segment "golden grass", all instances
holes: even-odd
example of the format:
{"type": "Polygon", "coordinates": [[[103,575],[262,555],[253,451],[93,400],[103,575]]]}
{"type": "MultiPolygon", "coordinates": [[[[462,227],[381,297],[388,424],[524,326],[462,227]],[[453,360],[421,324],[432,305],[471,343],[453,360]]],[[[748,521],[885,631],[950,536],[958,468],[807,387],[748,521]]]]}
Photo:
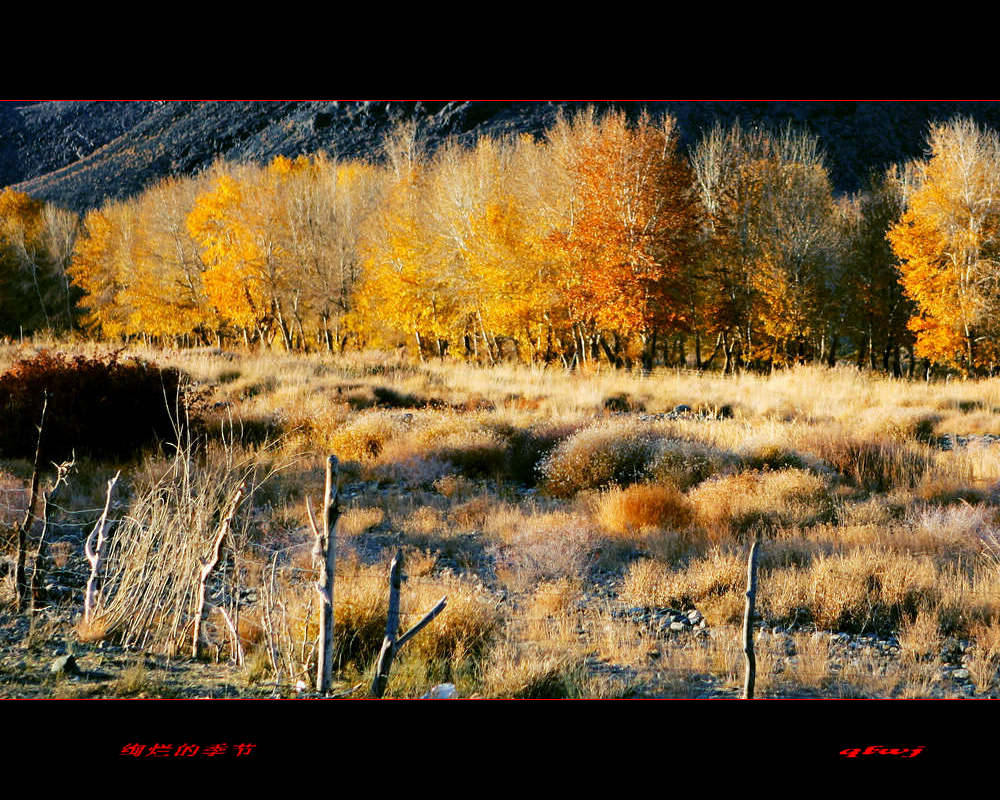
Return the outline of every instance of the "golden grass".
{"type": "MultiPolygon", "coordinates": [[[[1000,480],[1000,447],[973,444],[947,452],[934,447],[934,435],[1000,433],[1000,379],[929,384],[896,380],[851,369],[795,368],[764,376],[657,370],[648,378],[602,368],[570,372],[505,364],[489,370],[445,361],[417,365],[381,353],[337,355],[130,349],[126,352],[181,368],[211,389],[210,401],[229,401],[234,418],[282,432],[285,455],[309,458],[313,467],[262,493],[252,517],[261,548],[292,548],[280,564],[271,610],[284,670],[312,674],[318,609],[300,492],[319,493],[322,477],[315,467],[329,451],[341,457],[343,478],[356,494],[339,522],[345,548],[335,591],[340,667],[368,671],[384,632],[388,553],[375,565],[352,561],[349,554],[396,539],[407,554],[404,627],[447,592],[449,608],[406,648],[392,692],[419,694],[448,674],[464,693],[497,696],[574,695],[598,690],[579,673],[581,648],[596,648],[614,661],[656,673],[680,697],[705,673],[735,685],[741,673],[739,646],[722,636],[676,652],[617,619],[590,626],[581,640],[578,601],[595,573],[611,572],[624,581],[618,596],[628,604],[699,608],[715,630],[741,621],[748,535],[762,532],[759,610],[769,624],[807,623],[826,630],[896,632],[909,653],[935,636],[964,635],[976,641],[968,666],[980,692],[996,685],[1000,571],[980,557],[998,530],[994,490],[1000,480]],[[682,403],[705,410],[730,405],[732,419],[638,420],[634,414],[608,416],[606,398],[625,395],[629,405],[655,415],[682,403]],[[508,590],[504,604],[472,578],[476,573],[508,590]],[[538,480],[543,492],[526,496],[522,489],[538,480]],[[462,577],[445,574],[457,564],[462,577]]],[[[927,696],[933,684],[927,665],[915,659],[888,673],[864,660],[830,671],[826,639],[796,635],[793,658],[771,642],[762,651],[762,693],[777,694],[803,687],[834,695],[927,696]]],[[[263,675],[264,620],[249,609],[241,612],[241,637],[263,675]]],[[[90,466],[79,505],[90,507],[102,488],[90,466]]],[[[11,361],[17,348],[0,347],[0,370],[11,361]]],[[[71,568],[80,553],[52,553],[71,568]]],[[[59,348],[93,355],[94,344],[59,348]]],[[[3,486],[25,485],[7,469],[3,486]]],[[[258,584],[269,576],[265,564],[251,579],[258,584]]]]}
{"type": "Polygon", "coordinates": [[[343,512],[338,520],[337,527],[338,534],[349,537],[359,536],[372,528],[381,524],[385,516],[383,509],[375,507],[354,507],[343,512]]]}
{"type": "Polygon", "coordinates": [[[711,541],[720,543],[751,530],[810,525],[831,517],[833,506],[826,481],[809,471],[798,469],[786,469],[775,472],[765,471],[748,471],[733,475],[709,480],[690,491],[688,496],[692,505],[696,522],[705,529],[711,541]]]}

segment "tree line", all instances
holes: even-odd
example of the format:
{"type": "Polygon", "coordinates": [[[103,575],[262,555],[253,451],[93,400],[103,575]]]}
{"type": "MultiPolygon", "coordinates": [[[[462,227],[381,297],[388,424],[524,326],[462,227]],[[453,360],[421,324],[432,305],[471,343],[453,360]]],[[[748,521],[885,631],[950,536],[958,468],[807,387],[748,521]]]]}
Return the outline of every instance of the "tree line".
{"type": "Polygon", "coordinates": [[[849,360],[898,375],[934,364],[966,374],[993,373],[1000,345],[1000,291],[995,257],[1000,231],[1000,139],[966,118],[929,126],[927,158],[889,167],[857,194],[835,197],[818,140],[806,132],[717,125],[682,153],[675,119],[587,111],[559,119],[543,136],[483,137],[472,147],[449,142],[430,153],[412,121],[391,131],[378,161],[344,160],[325,154],[275,159],[265,167],[219,162],[198,176],[167,178],[129,200],[109,202],[81,218],[8,189],[0,193],[0,334],[78,328],[102,337],[219,345],[231,343],[305,351],[409,345],[419,358],[452,357],[490,364],[509,359],[575,365],[601,360],[620,367],[667,365],[733,370],[849,360]]]}

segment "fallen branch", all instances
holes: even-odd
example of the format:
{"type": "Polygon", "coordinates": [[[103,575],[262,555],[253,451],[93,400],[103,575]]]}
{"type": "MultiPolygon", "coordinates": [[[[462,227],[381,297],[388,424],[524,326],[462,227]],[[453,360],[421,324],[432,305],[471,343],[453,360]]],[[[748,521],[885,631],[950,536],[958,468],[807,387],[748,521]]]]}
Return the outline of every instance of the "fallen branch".
{"type": "Polygon", "coordinates": [[[440,613],[445,608],[447,600],[447,596],[443,596],[438,602],[424,617],[397,640],[395,644],[395,648],[397,653],[405,644],[440,613]]]}

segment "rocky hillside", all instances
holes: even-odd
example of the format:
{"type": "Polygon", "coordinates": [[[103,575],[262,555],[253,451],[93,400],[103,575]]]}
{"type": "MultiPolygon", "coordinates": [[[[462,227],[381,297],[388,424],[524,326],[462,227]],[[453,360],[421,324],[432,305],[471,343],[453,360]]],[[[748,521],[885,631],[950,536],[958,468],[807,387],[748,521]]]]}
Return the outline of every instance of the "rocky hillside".
{"type": "MultiPolygon", "coordinates": [[[[196,173],[217,158],[263,162],[279,154],[290,156],[323,150],[350,157],[377,156],[382,136],[401,118],[418,117],[431,148],[451,135],[469,143],[481,134],[542,133],[552,124],[560,108],[572,109],[581,104],[545,102],[123,102],[0,102],[0,186],[11,185],[32,195],[82,212],[108,199],[128,197],[164,175],[196,173]]],[[[679,119],[685,146],[693,143],[715,121],[804,126],[822,139],[836,189],[849,192],[860,187],[868,170],[921,155],[928,121],[967,113],[985,124],[1000,128],[1000,103],[845,102],[660,102],[645,104],[653,114],[672,113],[679,119]]],[[[638,114],[640,104],[627,102],[624,107],[638,114]]]]}

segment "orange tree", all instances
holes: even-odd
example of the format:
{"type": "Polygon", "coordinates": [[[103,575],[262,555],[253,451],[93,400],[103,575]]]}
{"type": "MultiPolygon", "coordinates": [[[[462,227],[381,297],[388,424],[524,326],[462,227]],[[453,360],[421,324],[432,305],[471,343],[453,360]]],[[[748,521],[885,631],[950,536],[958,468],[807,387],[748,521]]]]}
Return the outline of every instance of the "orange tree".
{"type": "Polygon", "coordinates": [[[581,125],[581,140],[570,167],[573,178],[572,219],[570,228],[555,235],[566,254],[561,284],[570,311],[578,325],[593,332],[611,362],[621,363],[617,352],[613,354],[603,334],[613,335],[617,350],[633,336],[642,341],[644,361],[651,362],[657,335],[687,329],[691,323],[686,284],[686,273],[694,262],[698,230],[698,219],[690,169],[677,152],[677,130],[670,116],[655,125],[645,113],[631,126],[622,112],[608,113],[594,125],[581,125]]]}

